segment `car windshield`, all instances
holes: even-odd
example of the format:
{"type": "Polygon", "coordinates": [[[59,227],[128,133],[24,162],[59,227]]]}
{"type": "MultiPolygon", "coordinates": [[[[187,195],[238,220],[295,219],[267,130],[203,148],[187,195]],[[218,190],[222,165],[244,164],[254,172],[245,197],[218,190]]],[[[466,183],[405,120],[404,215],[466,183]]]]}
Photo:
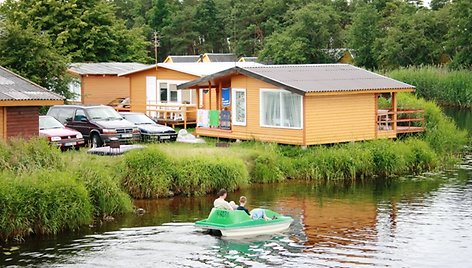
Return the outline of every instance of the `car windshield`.
{"type": "Polygon", "coordinates": [[[137,125],[148,124],[156,124],[153,120],[144,114],[128,114],[124,115],[124,118],[129,121],[132,122],[137,125]]]}
{"type": "Polygon", "coordinates": [[[99,107],[95,108],[91,108],[87,109],[87,112],[91,119],[96,120],[121,120],[122,116],[112,108],[110,107],[99,107]]]}
{"type": "Polygon", "coordinates": [[[54,118],[49,116],[39,117],[39,129],[42,130],[51,129],[55,129],[64,128],[64,126],[58,121],[54,118]]]}

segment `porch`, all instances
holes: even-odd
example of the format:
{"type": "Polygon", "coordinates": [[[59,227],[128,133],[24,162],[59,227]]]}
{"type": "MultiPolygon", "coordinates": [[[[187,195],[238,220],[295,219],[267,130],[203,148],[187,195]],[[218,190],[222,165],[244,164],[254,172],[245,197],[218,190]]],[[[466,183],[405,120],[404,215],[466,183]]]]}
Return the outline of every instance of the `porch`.
{"type": "Polygon", "coordinates": [[[167,103],[148,103],[146,107],[146,114],[155,121],[161,124],[170,126],[174,128],[177,126],[182,125],[186,129],[188,124],[196,124],[197,120],[197,106],[194,104],[167,103]]]}
{"type": "Polygon", "coordinates": [[[381,109],[377,110],[376,120],[377,127],[376,131],[377,137],[386,137],[391,138],[396,137],[397,134],[412,133],[416,133],[425,131],[425,126],[424,109],[403,108],[401,109],[381,109]]]}

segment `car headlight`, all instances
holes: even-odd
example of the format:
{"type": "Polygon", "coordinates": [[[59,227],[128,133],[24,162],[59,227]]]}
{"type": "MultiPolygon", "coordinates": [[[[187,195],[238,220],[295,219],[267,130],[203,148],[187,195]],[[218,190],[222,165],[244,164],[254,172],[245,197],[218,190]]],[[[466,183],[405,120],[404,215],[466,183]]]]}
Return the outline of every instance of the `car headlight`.
{"type": "Polygon", "coordinates": [[[76,136],[77,139],[83,138],[83,135],[80,133],[79,132],[76,136]]]}
{"type": "Polygon", "coordinates": [[[116,132],[117,134],[116,129],[103,129],[103,134],[116,134],[116,132]]]}
{"type": "Polygon", "coordinates": [[[58,136],[54,136],[49,139],[52,141],[60,141],[61,139],[62,138],[58,136]]]}

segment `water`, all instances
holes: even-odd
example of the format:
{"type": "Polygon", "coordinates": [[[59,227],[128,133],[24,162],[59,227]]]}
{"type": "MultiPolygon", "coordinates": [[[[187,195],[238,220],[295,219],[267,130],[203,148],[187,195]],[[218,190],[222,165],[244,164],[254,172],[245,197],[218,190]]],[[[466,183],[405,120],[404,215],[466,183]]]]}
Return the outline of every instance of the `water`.
{"type": "Polygon", "coordinates": [[[286,232],[273,235],[240,239],[231,239],[210,236],[196,230],[192,223],[206,217],[212,205],[213,196],[192,198],[182,197],[152,201],[136,201],[135,205],[146,210],[145,215],[129,214],[98,226],[83,228],[80,232],[48,238],[32,239],[24,243],[4,245],[0,250],[0,266],[61,267],[269,267],[277,266],[286,267],[472,267],[472,207],[472,154],[465,157],[463,164],[454,169],[437,174],[426,174],[422,176],[385,180],[322,184],[293,183],[273,185],[254,185],[239,192],[229,194],[228,200],[237,200],[242,193],[248,197],[248,208],[266,207],[293,217],[295,221],[286,232]]]}

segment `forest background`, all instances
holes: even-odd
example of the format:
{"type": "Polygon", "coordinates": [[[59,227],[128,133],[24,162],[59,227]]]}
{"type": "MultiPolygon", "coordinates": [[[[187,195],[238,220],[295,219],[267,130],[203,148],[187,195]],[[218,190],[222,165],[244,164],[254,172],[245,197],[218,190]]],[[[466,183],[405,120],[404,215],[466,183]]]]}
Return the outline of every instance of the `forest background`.
{"type": "Polygon", "coordinates": [[[420,0],[208,0],[4,0],[0,5],[0,65],[13,70],[39,84],[69,97],[66,69],[71,62],[86,62],[133,61],[147,63],[154,63],[154,31],[159,34],[159,51],[158,60],[162,61],[167,55],[195,55],[207,52],[220,53],[234,53],[238,56],[257,56],[260,62],[277,64],[332,63],[336,61],[332,51],[337,48],[348,48],[353,52],[355,65],[374,70],[391,70],[406,66],[440,65],[446,63],[450,69],[472,69],[472,0],[432,0],[426,8],[420,0]]]}

